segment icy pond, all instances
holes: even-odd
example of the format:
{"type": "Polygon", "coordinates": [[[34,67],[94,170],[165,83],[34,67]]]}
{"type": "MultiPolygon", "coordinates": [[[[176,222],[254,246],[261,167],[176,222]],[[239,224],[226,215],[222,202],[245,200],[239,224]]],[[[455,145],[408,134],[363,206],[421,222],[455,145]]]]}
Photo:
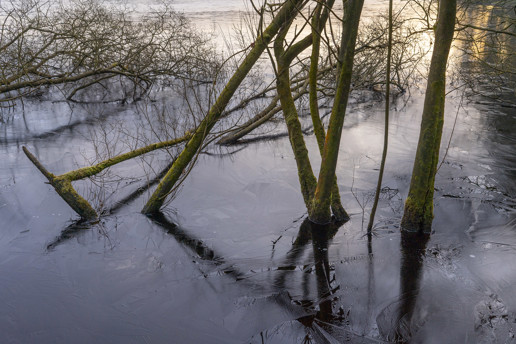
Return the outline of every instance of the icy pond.
{"type": "MultiPolygon", "coordinates": [[[[376,182],[383,139],[383,103],[352,103],[345,121],[337,172],[343,205],[352,219],[332,233],[312,232],[307,222],[293,154],[287,137],[255,141],[232,148],[211,147],[202,155],[162,217],[149,218],[139,213],[151,193],[137,189],[146,182],[146,165],[140,161],[125,163],[115,169],[117,175],[133,177],[116,185],[120,192],[106,198],[104,207],[110,210],[98,224],[83,226],[75,224],[76,216],[22,152],[25,145],[50,169],[59,174],[86,164],[94,149],[92,138],[122,122],[137,129],[141,119],[131,104],[83,105],[27,100],[24,111],[17,109],[12,119],[0,125],[0,343],[347,343],[388,343],[396,330],[410,336],[412,343],[516,343],[516,108],[483,101],[464,102],[458,93],[448,94],[441,157],[448,151],[436,177],[434,230],[428,241],[414,244],[400,234],[399,227],[417,143],[424,91],[416,88],[406,102],[392,107],[390,142],[382,195],[372,242],[367,241],[363,217],[368,215],[376,182]],[[330,281],[321,276],[321,270],[330,271],[330,281]]],[[[171,4],[203,29],[227,35],[248,7],[243,0],[177,0],[171,4]]],[[[366,1],[365,17],[386,11],[386,0],[366,1]]],[[[305,136],[315,167],[319,161],[314,134],[305,136]]],[[[91,201],[98,197],[87,181],[78,183],[78,190],[91,201]]],[[[167,154],[153,156],[157,172],[168,164],[167,154]]],[[[128,2],[143,11],[154,3],[128,2]]],[[[280,123],[273,130],[285,132],[280,123]]]]}

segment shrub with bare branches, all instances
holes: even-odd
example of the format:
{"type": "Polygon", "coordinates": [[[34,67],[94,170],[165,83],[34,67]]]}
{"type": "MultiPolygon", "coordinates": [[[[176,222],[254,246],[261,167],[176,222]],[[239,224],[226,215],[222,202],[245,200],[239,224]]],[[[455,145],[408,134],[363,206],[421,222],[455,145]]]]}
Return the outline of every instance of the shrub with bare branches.
{"type": "Polygon", "coordinates": [[[14,105],[17,100],[26,95],[41,94],[51,86],[58,85],[68,100],[80,101],[85,100],[108,101],[137,99],[148,92],[157,81],[170,82],[178,78],[205,82],[210,81],[219,64],[215,50],[208,37],[196,31],[184,16],[164,5],[156,11],[135,17],[133,12],[116,8],[109,8],[95,0],[78,0],[67,4],[50,2],[44,3],[37,0],[13,0],[6,4],[0,4],[1,21],[0,34],[0,105],[4,107],[14,105]]]}

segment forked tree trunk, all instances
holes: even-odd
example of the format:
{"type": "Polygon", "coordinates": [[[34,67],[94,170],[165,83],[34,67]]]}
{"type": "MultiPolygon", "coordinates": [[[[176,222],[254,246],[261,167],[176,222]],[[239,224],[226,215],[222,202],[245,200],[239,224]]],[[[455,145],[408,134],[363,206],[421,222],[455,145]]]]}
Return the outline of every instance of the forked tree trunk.
{"type": "Polygon", "coordinates": [[[318,181],[309,216],[312,221],[316,223],[327,223],[331,221],[331,214],[330,209],[332,188],[335,180],[335,173],[343,124],[350,91],[354,54],[359,22],[364,0],[348,0],[348,5],[345,17],[343,23],[343,32],[346,32],[346,37],[344,37],[342,47],[344,53],[338,81],[337,88],[324,147],[318,181]]]}
{"type": "Polygon", "coordinates": [[[316,179],[312,169],[304,139],[297,111],[291,91],[290,84],[290,64],[292,60],[283,48],[285,37],[291,25],[290,21],[283,26],[274,43],[274,50],[277,66],[276,85],[281,107],[286,124],[290,141],[297,167],[301,191],[307,209],[309,209],[316,185],[316,179]]]}
{"type": "Polygon", "coordinates": [[[86,200],[78,194],[72,186],[70,181],[66,179],[60,179],[51,173],[33,156],[24,145],[23,150],[26,155],[47,179],[59,195],[76,213],[80,215],[82,219],[90,221],[97,219],[98,216],[96,212],[86,200]]]}
{"type": "MultiPolygon", "coordinates": [[[[288,48],[284,50],[285,37],[288,32],[291,23],[285,24],[275,40],[274,49],[277,66],[277,89],[292,148],[297,166],[300,185],[303,198],[308,211],[310,211],[317,181],[313,172],[300,124],[298,114],[290,88],[290,78],[289,69],[294,58],[306,47],[311,44],[316,43],[313,47],[311,68],[309,78],[309,82],[311,90],[310,105],[314,128],[322,154],[322,145],[324,145],[324,130],[319,116],[317,99],[313,100],[313,93],[316,98],[316,81],[318,74],[318,64],[320,41],[320,33],[323,29],[335,0],[331,0],[325,3],[320,2],[313,13],[312,30],[311,34],[288,48]],[[316,112],[312,111],[315,106],[316,112]]],[[[341,222],[350,218],[341,204],[338,187],[335,179],[331,203],[336,219],[341,222]]]]}
{"type": "Polygon", "coordinates": [[[25,154],[48,180],[58,194],[82,219],[90,221],[98,218],[98,214],[89,203],[86,199],[79,195],[73,187],[71,182],[94,176],[107,168],[122,162],[145,154],[156,150],[174,146],[188,140],[193,135],[187,131],[182,137],[149,145],[105,160],[95,165],[74,170],[57,176],[49,172],[25,146],[22,148],[25,154]]]}
{"type": "Polygon", "coordinates": [[[439,5],[439,12],[435,35],[435,44],[430,66],[422,118],[420,133],[408,197],[405,203],[404,213],[401,224],[403,230],[413,232],[430,232],[433,218],[433,200],[435,176],[438,162],[444,117],[446,76],[446,67],[454,32],[456,13],[456,0],[440,0],[439,5]]]}
{"type": "MultiPolygon", "coordinates": [[[[312,18],[312,48],[311,61],[309,73],[309,102],[311,118],[313,123],[314,133],[316,137],[321,156],[323,154],[324,144],[326,133],[320,117],[317,90],[317,79],[318,75],[320,50],[322,27],[320,23],[320,16],[323,4],[324,3],[319,3],[312,18]]],[[[336,175],[334,182],[331,195],[331,209],[335,217],[339,221],[344,221],[349,219],[349,216],[342,205],[340,195],[337,179],[336,175]]],[[[334,2],[335,1],[330,1],[325,5],[331,8],[334,2]]]]}
{"type": "Polygon", "coordinates": [[[253,47],[226,85],[214,104],[211,108],[186,146],[173,164],[171,168],[162,180],[142,210],[142,213],[149,214],[155,213],[159,211],[174,186],[181,176],[188,165],[197,153],[201,147],[205,138],[218,120],[237,89],[278,31],[283,24],[289,22],[297,14],[304,2],[303,0],[287,0],[269,25],[256,40],[253,47]]]}

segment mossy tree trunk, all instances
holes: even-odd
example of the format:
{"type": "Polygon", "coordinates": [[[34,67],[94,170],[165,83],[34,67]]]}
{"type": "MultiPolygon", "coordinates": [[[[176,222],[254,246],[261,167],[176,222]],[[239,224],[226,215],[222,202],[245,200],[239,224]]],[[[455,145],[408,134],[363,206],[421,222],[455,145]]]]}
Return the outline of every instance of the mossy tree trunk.
{"type": "MultiPolygon", "coordinates": [[[[311,70],[309,74],[310,96],[310,108],[315,132],[321,152],[324,144],[324,129],[319,116],[316,85],[317,83],[319,51],[321,38],[320,34],[329,16],[330,11],[334,4],[334,0],[320,2],[312,15],[312,31],[310,35],[285,49],[285,38],[292,23],[286,23],[279,33],[274,44],[274,50],[277,67],[276,86],[283,114],[287,127],[290,140],[297,166],[302,195],[309,213],[317,182],[309,158],[300,123],[290,86],[290,66],[293,60],[307,47],[312,44],[311,70]]],[[[335,179],[331,203],[336,219],[340,221],[346,221],[349,217],[341,204],[338,187],[335,179]]]]}
{"type": "MultiPolygon", "coordinates": [[[[310,59],[309,82],[309,99],[310,113],[312,120],[314,130],[321,156],[323,153],[324,145],[326,133],[320,117],[319,108],[317,89],[317,82],[319,66],[319,62],[321,38],[322,27],[320,21],[323,4],[321,1],[318,5],[312,18],[312,51],[310,59]]],[[[344,221],[350,218],[342,205],[338,186],[337,177],[335,176],[334,184],[332,189],[331,200],[331,209],[335,217],[339,221],[344,221]]],[[[335,1],[330,1],[326,5],[330,9],[335,1]]]]}
{"type": "Polygon", "coordinates": [[[349,96],[352,75],[353,61],[360,16],[363,6],[364,0],[348,0],[347,9],[343,23],[343,30],[346,34],[342,41],[343,57],[333,106],[328,129],[325,141],[318,181],[309,216],[312,221],[316,223],[326,223],[330,222],[331,218],[330,206],[331,202],[331,194],[335,179],[335,173],[340,145],[341,134],[349,96]]]}
{"type": "Polygon", "coordinates": [[[283,26],[274,43],[274,51],[277,65],[276,72],[277,70],[276,80],[277,90],[283,114],[286,123],[290,141],[297,167],[301,191],[306,207],[309,209],[316,185],[316,179],[312,169],[307,150],[303,136],[301,125],[290,87],[290,66],[292,59],[290,52],[293,46],[291,46],[286,52],[284,48],[285,37],[288,32],[291,23],[289,22],[283,26]]]}
{"type": "Polygon", "coordinates": [[[284,23],[289,22],[293,19],[304,2],[303,0],[286,0],[270,24],[256,40],[253,47],[230,79],[212,107],[195,132],[193,136],[173,164],[171,168],[162,180],[142,210],[142,213],[149,214],[155,213],[159,211],[172,189],[196,154],[202,146],[204,140],[218,120],[237,89],[273,38],[284,23]]]}
{"type": "Polygon", "coordinates": [[[35,156],[30,153],[26,147],[23,147],[23,150],[26,155],[47,179],[49,182],[60,196],[76,213],[80,215],[82,219],[89,221],[95,220],[98,216],[96,212],[86,200],[78,194],[72,186],[70,181],[66,179],[60,179],[50,172],[37,160],[35,156]]]}
{"type": "Polygon", "coordinates": [[[84,220],[92,221],[98,218],[98,214],[89,203],[86,199],[79,195],[73,187],[72,182],[93,176],[110,167],[117,164],[134,158],[156,150],[174,146],[188,140],[193,134],[187,131],[182,137],[166,141],[156,143],[113,157],[103,161],[95,165],[74,170],[68,172],[57,176],[49,172],[25,146],[23,148],[24,153],[48,180],[62,199],[84,220]]]}
{"type": "Polygon", "coordinates": [[[435,34],[435,44],[432,56],[428,79],[419,138],[408,197],[405,203],[404,213],[401,224],[403,230],[413,232],[430,232],[433,218],[433,200],[435,176],[437,167],[444,119],[446,72],[446,67],[454,32],[456,13],[456,0],[440,0],[439,5],[439,11],[435,34]]]}

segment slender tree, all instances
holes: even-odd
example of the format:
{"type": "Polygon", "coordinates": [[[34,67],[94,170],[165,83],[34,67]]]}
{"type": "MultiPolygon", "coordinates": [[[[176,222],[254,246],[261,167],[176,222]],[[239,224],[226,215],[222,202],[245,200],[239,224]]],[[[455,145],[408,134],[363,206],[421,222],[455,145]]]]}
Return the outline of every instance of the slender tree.
{"type": "Polygon", "coordinates": [[[457,5],[455,0],[440,0],[438,18],[435,33],[435,44],[432,56],[427,84],[420,133],[409,192],[405,205],[401,226],[403,230],[413,232],[430,232],[433,218],[433,200],[435,176],[437,167],[444,119],[446,72],[446,67],[454,32],[457,5]]]}
{"type": "Polygon", "coordinates": [[[381,164],[378,179],[373,206],[371,212],[367,230],[368,235],[371,235],[371,233],[378,204],[384,172],[388,146],[388,138],[389,120],[390,104],[391,66],[392,44],[393,22],[393,0],[389,0],[389,11],[388,18],[389,16],[388,43],[387,57],[386,80],[386,94],[384,132],[384,141],[381,164]]]}
{"type": "MultiPolygon", "coordinates": [[[[326,135],[324,127],[320,117],[317,90],[317,82],[319,67],[319,62],[321,39],[322,30],[320,14],[323,4],[321,1],[318,5],[312,18],[312,51],[310,61],[311,59],[309,74],[309,102],[310,110],[314,131],[321,155],[323,154],[325,137],[326,135]]],[[[341,204],[339,188],[338,187],[337,177],[335,176],[331,197],[331,209],[336,219],[342,221],[349,219],[349,216],[341,204]]],[[[329,1],[325,5],[330,9],[334,1],[329,1]]]]}
{"type": "Polygon", "coordinates": [[[294,48],[298,46],[299,42],[295,45],[291,45],[288,49],[284,50],[285,38],[291,25],[291,21],[283,26],[274,42],[274,50],[276,61],[276,66],[277,73],[276,78],[277,90],[283,114],[287,127],[290,141],[296,162],[302,195],[308,209],[315,190],[316,180],[309,158],[300,123],[297,110],[292,96],[290,84],[290,65],[292,61],[299,53],[294,53],[294,48]]]}
{"type": "Polygon", "coordinates": [[[343,43],[341,47],[343,54],[342,64],[337,85],[337,89],[335,97],[324,147],[318,181],[310,212],[310,219],[316,223],[328,223],[331,219],[330,202],[331,204],[331,191],[335,181],[335,173],[339,150],[340,146],[340,142],[344,119],[350,91],[354,56],[359,23],[364,0],[348,0],[347,9],[343,22],[343,34],[347,35],[342,40],[343,43]]]}
{"type": "MultiPolygon", "coordinates": [[[[324,144],[324,130],[319,116],[316,91],[317,73],[317,65],[319,56],[320,40],[320,35],[329,16],[329,12],[334,4],[334,0],[330,0],[326,2],[319,2],[312,15],[312,33],[294,44],[286,44],[285,38],[290,29],[291,23],[286,23],[280,31],[274,42],[274,50],[276,61],[276,78],[277,90],[297,166],[301,190],[306,206],[309,212],[317,182],[310,161],[293,96],[291,91],[290,80],[290,69],[292,61],[307,47],[312,44],[311,66],[309,75],[310,95],[310,109],[316,135],[321,151],[324,144]]],[[[332,198],[331,205],[336,219],[340,221],[346,221],[349,217],[341,204],[338,187],[335,180],[334,187],[330,196],[332,198]]]]}

